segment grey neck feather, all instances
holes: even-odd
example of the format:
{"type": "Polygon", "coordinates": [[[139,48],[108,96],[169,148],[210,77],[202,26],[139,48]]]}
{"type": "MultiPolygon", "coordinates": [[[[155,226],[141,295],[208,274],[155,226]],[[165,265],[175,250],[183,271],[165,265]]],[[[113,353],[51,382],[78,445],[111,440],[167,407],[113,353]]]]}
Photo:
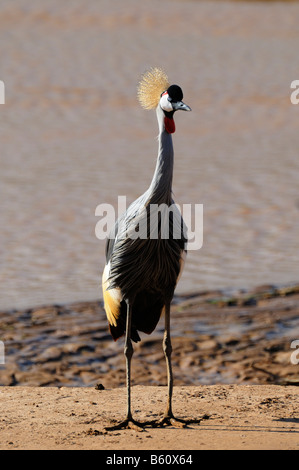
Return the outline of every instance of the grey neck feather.
{"type": "Polygon", "coordinates": [[[158,204],[163,203],[171,204],[171,196],[172,186],[174,153],[173,150],[172,136],[165,131],[164,118],[164,113],[159,104],[156,111],[159,127],[159,148],[157,162],[153,178],[148,191],[149,193],[149,203],[154,203],[158,204]]]}

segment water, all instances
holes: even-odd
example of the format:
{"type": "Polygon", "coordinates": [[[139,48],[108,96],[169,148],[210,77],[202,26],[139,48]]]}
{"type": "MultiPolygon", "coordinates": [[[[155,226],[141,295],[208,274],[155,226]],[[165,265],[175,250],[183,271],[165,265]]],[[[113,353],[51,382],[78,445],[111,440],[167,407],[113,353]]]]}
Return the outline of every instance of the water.
{"type": "Polygon", "coordinates": [[[229,287],[247,287],[267,283],[283,284],[298,281],[299,241],[299,198],[298,189],[299,107],[290,103],[290,83],[298,78],[298,4],[275,4],[210,2],[138,1],[74,1],[69,5],[56,1],[17,1],[2,1],[0,12],[1,63],[0,78],[5,84],[6,104],[0,106],[1,172],[0,309],[82,300],[91,300],[101,297],[100,280],[104,262],[104,242],[95,238],[95,208],[102,203],[117,205],[117,195],[127,195],[128,204],[145,191],[151,181],[157,153],[157,126],[155,113],[140,109],[136,99],[136,87],[139,75],[150,65],[163,65],[172,80],[182,86],[186,103],[192,107],[192,113],[176,115],[174,193],[176,203],[202,203],[204,207],[204,244],[202,250],[190,252],[178,288],[178,293],[229,287]]]}

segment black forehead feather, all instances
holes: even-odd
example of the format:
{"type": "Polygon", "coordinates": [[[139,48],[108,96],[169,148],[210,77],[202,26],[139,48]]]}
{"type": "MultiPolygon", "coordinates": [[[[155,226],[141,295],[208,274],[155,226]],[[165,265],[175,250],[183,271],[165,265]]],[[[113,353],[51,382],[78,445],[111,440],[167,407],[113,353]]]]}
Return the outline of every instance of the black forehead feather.
{"type": "Polygon", "coordinates": [[[183,94],[182,90],[179,86],[174,84],[169,87],[167,91],[168,93],[168,94],[172,100],[173,101],[181,101],[183,98],[183,94]]]}

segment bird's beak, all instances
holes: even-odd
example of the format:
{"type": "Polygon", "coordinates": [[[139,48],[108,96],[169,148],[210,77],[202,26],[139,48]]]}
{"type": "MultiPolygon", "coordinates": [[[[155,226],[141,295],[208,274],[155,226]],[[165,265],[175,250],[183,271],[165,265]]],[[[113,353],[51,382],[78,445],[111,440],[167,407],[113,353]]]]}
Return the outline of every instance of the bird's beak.
{"type": "Polygon", "coordinates": [[[191,111],[191,108],[182,101],[178,101],[176,102],[172,102],[172,106],[174,111],[181,110],[187,111],[191,111]]]}

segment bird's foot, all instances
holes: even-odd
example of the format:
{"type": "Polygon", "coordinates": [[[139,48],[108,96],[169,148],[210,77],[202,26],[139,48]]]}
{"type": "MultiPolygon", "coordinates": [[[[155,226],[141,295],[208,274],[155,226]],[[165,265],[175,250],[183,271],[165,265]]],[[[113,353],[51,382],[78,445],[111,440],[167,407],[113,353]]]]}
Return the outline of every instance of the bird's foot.
{"type": "Polygon", "coordinates": [[[173,426],[181,428],[183,428],[187,426],[187,424],[184,420],[177,418],[176,418],[173,416],[165,416],[159,420],[156,421],[154,425],[156,427],[160,427],[173,426]]]}
{"type": "Polygon", "coordinates": [[[207,415],[202,416],[204,417],[198,418],[193,418],[187,419],[177,418],[172,414],[168,415],[166,415],[162,418],[153,422],[152,421],[152,426],[155,427],[173,426],[176,427],[183,428],[187,427],[188,424],[200,424],[203,419],[207,419],[210,417],[207,415]]]}
{"type": "Polygon", "coordinates": [[[203,419],[209,419],[210,416],[206,414],[199,418],[193,418],[187,419],[177,418],[172,414],[167,414],[162,418],[155,420],[140,422],[135,421],[133,418],[129,418],[113,426],[105,427],[105,431],[114,431],[126,429],[131,429],[139,432],[144,430],[145,427],[151,427],[155,428],[160,427],[173,426],[179,428],[185,428],[189,424],[200,424],[203,419]]]}
{"type": "Polygon", "coordinates": [[[117,424],[113,426],[105,427],[105,430],[108,431],[113,431],[125,429],[131,429],[139,432],[144,430],[144,428],[145,424],[137,422],[132,418],[128,418],[122,422],[117,424]]]}

